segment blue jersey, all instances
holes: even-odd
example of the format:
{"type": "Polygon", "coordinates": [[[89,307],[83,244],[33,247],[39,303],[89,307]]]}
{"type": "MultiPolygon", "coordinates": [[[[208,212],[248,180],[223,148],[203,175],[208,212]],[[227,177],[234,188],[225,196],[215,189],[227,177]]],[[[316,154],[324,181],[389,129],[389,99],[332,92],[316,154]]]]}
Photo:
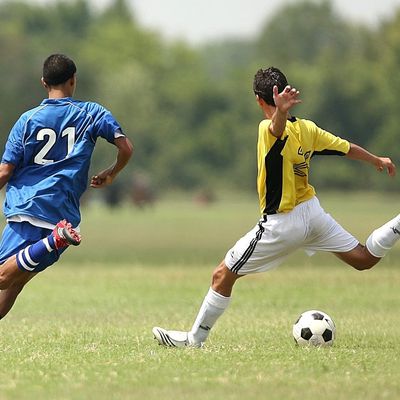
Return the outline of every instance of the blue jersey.
{"type": "Polygon", "coordinates": [[[90,161],[97,138],[101,136],[109,142],[114,143],[115,135],[123,131],[110,112],[97,103],[78,101],[70,98],[46,99],[37,107],[24,113],[15,124],[10,133],[1,162],[12,164],[16,167],[13,174],[8,182],[3,210],[7,218],[18,215],[24,215],[42,220],[54,225],[60,220],[66,218],[74,227],[78,225],[81,220],[79,206],[80,198],[87,186],[90,161]]]}

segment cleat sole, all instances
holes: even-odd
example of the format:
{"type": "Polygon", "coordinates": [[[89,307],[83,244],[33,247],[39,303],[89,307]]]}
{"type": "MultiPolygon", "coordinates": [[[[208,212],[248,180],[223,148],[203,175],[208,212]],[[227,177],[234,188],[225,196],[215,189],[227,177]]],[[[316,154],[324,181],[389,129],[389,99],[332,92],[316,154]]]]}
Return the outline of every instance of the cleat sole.
{"type": "Polygon", "coordinates": [[[80,245],[81,241],[74,238],[66,228],[63,228],[62,230],[62,234],[67,242],[71,245],[76,246],[80,245]]]}

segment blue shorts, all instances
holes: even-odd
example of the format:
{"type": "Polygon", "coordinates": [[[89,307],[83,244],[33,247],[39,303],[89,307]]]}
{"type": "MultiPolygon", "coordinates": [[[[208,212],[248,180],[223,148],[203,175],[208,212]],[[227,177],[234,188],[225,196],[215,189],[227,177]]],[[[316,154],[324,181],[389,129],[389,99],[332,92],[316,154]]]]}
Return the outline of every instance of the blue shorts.
{"type": "MultiPolygon", "coordinates": [[[[21,250],[29,246],[50,235],[52,231],[51,230],[34,226],[27,222],[9,222],[5,227],[2,236],[0,246],[0,264],[2,264],[10,257],[16,254],[21,250]]],[[[67,247],[53,251],[47,254],[35,268],[34,273],[42,271],[56,262],[67,247]]]]}

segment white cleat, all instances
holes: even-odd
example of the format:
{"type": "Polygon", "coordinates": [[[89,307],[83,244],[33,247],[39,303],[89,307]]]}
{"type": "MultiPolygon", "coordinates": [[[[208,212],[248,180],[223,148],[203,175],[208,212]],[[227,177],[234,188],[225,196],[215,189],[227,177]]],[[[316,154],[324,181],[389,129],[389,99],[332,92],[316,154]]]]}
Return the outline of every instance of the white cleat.
{"type": "Polygon", "coordinates": [[[180,331],[169,331],[159,327],[154,327],[152,330],[154,337],[158,342],[161,345],[168,347],[175,347],[179,348],[188,347],[201,347],[201,343],[194,343],[190,342],[188,336],[188,332],[180,331]]]}

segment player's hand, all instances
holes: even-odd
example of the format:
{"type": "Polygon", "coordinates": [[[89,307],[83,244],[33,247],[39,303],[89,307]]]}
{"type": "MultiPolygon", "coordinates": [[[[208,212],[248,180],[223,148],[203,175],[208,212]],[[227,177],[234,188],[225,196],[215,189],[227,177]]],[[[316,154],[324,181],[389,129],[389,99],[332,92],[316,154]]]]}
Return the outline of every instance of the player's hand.
{"type": "Polygon", "coordinates": [[[288,84],[280,94],[278,87],[275,85],[273,88],[273,97],[276,107],[281,111],[285,113],[291,108],[295,105],[301,103],[301,101],[299,98],[300,92],[295,88],[293,88],[288,84]]]}
{"type": "Polygon", "coordinates": [[[111,170],[107,169],[92,177],[91,179],[90,186],[93,188],[102,188],[109,185],[113,182],[114,178],[115,177],[111,174],[111,170]]]}
{"type": "Polygon", "coordinates": [[[396,173],[396,167],[394,163],[392,162],[390,158],[384,157],[378,157],[376,165],[376,169],[380,172],[386,170],[389,176],[393,177],[396,173]]]}

